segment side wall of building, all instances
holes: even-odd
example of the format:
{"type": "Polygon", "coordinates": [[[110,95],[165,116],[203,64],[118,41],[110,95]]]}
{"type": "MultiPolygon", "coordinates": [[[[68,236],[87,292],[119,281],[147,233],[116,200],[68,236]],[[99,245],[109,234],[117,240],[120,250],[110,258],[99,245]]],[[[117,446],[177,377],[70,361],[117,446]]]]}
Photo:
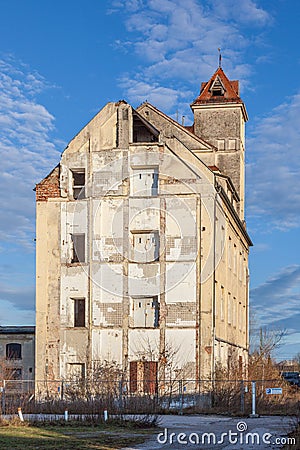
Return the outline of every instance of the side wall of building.
{"type": "Polygon", "coordinates": [[[0,378],[3,380],[17,379],[15,380],[34,380],[35,354],[35,338],[34,331],[30,332],[22,332],[22,330],[17,330],[18,327],[13,327],[16,329],[12,332],[7,329],[12,327],[4,327],[0,332],[0,378]]]}

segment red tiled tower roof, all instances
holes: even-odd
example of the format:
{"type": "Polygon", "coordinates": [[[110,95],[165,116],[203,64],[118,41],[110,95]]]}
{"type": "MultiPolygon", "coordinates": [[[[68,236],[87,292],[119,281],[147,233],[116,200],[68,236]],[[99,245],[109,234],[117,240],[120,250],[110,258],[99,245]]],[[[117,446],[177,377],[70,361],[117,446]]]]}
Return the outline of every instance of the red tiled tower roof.
{"type": "Polygon", "coordinates": [[[239,82],[235,80],[234,81],[230,81],[225,74],[222,68],[219,67],[208,82],[201,83],[201,89],[200,94],[195,100],[192,105],[207,103],[217,103],[228,102],[243,103],[239,95],[239,82]]]}

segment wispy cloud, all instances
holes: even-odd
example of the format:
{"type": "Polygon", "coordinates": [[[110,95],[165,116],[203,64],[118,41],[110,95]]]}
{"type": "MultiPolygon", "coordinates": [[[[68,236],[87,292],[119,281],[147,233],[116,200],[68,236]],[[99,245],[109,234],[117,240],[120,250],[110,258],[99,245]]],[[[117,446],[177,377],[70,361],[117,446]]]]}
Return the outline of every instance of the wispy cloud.
{"type": "Polygon", "coordinates": [[[240,0],[238,3],[234,0],[226,0],[226,2],[223,0],[211,0],[211,3],[214,7],[215,14],[222,19],[241,23],[246,24],[250,23],[257,26],[262,26],[268,24],[271,19],[270,14],[266,11],[258,6],[257,3],[251,0],[240,0]]]}
{"type": "Polygon", "coordinates": [[[122,81],[121,86],[126,89],[127,93],[130,98],[135,98],[135,101],[139,104],[146,100],[162,110],[169,110],[178,105],[182,103],[187,97],[192,95],[192,92],[186,91],[179,91],[176,89],[169,87],[164,87],[160,86],[157,82],[148,83],[144,81],[137,81],[133,84],[126,76],[122,81]]]}
{"type": "Polygon", "coordinates": [[[266,117],[262,119],[257,119],[252,128],[248,142],[248,154],[251,155],[251,160],[247,166],[248,192],[248,214],[254,217],[261,217],[268,221],[268,226],[272,225],[282,230],[286,230],[290,228],[299,226],[300,216],[300,186],[299,182],[300,164],[299,152],[300,132],[300,92],[277,107],[266,117]]]}
{"type": "MultiPolygon", "coordinates": [[[[193,120],[188,104],[196,96],[195,88],[200,80],[207,80],[217,67],[217,48],[221,47],[224,51],[223,60],[228,76],[240,80],[242,88],[248,85],[252,90],[250,80],[255,68],[249,64],[244,62],[247,49],[254,46],[258,50],[257,57],[267,57],[261,36],[273,21],[272,16],[256,2],[251,0],[234,1],[210,0],[203,2],[195,0],[133,0],[129,2],[116,2],[114,6],[122,10],[131,41],[127,39],[125,47],[138,56],[141,65],[134,68],[135,73],[128,73],[120,79],[120,84],[130,102],[137,104],[147,100],[174,117],[177,110],[180,115],[185,115],[188,123],[193,120]]],[[[300,94],[297,94],[273,110],[268,117],[258,118],[252,126],[251,139],[248,140],[248,154],[251,158],[247,167],[248,175],[248,217],[268,219],[268,226],[278,227],[282,229],[298,226],[300,217],[300,186],[298,179],[300,160],[297,156],[298,143],[300,139],[300,94]]]]}
{"type": "Polygon", "coordinates": [[[12,306],[19,308],[23,310],[27,310],[34,311],[35,286],[16,286],[12,287],[11,285],[7,285],[0,283],[0,301],[10,302],[12,306]]]}
{"type": "Polygon", "coordinates": [[[20,325],[21,326],[25,324],[28,325],[35,325],[35,316],[34,309],[23,309],[21,304],[16,305],[8,301],[2,300],[4,301],[0,301],[0,308],[1,312],[0,317],[0,326],[7,326],[11,325],[16,326],[20,325]]]}
{"type": "Polygon", "coordinates": [[[1,239],[30,249],[32,245],[32,235],[34,231],[34,195],[32,190],[36,182],[46,175],[49,170],[59,158],[51,133],[54,129],[54,118],[44,106],[37,101],[38,95],[47,88],[51,88],[41,76],[22,63],[9,56],[0,59],[0,142],[1,170],[0,187],[2,194],[0,200],[0,209],[6,213],[1,215],[0,226],[1,239]]]}
{"type": "MultiPolygon", "coordinates": [[[[300,265],[292,265],[284,268],[278,273],[269,279],[264,283],[255,288],[250,291],[250,295],[252,306],[255,312],[255,317],[257,321],[257,327],[264,325],[272,327],[289,328],[293,328],[293,320],[300,315],[300,265]]],[[[298,318],[294,322],[295,330],[298,330],[298,318]]]]}
{"type": "Polygon", "coordinates": [[[148,99],[157,89],[156,82],[161,85],[160,104],[170,106],[165,112],[171,113],[174,102],[174,95],[180,98],[180,93],[195,88],[199,81],[208,79],[216,68],[217,64],[217,48],[221,47],[224,51],[227,74],[234,73],[235,78],[243,80],[248,77],[252,69],[248,64],[241,63],[244,50],[254,42],[249,31],[252,26],[256,36],[259,28],[270,22],[270,15],[251,0],[242,0],[242,2],[213,0],[204,3],[196,0],[188,0],[184,2],[180,0],[133,0],[125,2],[114,1],[114,7],[122,10],[127,28],[132,37],[131,41],[127,40],[125,48],[130,48],[140,59],[141,65],[135,72],[127,75],[127,83],[123,83],[127,96],[131,102],[138,102],[145,95],[143,83],[149,84],[150,90],[147,94],[148,99]],[[125,88],[131,84],[135,84],[135,90],[125,88]],[[243,28],[246,24],[248,28],[247,38],[243,28]]]}

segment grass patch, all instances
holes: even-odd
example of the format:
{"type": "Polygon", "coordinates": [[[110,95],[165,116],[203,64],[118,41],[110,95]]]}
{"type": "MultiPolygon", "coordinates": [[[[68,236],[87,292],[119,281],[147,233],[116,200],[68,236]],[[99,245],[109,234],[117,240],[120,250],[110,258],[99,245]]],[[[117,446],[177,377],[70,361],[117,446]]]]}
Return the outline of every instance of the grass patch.
{"type": "Polygon", "coordinates": [[[137,444],[143,443],[151,431],[148,427],[137,427],[130,423],[120,425],[116,424],[103,424],[93,425],[81,423],[36,423],[32,424],[27,422],[11,424],[3,421],[0,427],[0,446],[1,450],[21,450],[28,449],[32,450],[65,449],[79,450],[86,449],[99,449],[103,450],[116,449],[137,444]]]}

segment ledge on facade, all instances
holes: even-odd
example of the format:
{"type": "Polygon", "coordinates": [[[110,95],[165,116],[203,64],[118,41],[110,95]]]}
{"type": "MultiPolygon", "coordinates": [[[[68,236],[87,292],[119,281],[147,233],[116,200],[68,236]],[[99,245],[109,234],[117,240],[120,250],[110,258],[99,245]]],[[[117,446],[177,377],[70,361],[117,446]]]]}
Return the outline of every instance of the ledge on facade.
{"type": "Polygon", "coordinates": [[[0,334],[35,334],[35,326],[0,326],[0,334]]]}

